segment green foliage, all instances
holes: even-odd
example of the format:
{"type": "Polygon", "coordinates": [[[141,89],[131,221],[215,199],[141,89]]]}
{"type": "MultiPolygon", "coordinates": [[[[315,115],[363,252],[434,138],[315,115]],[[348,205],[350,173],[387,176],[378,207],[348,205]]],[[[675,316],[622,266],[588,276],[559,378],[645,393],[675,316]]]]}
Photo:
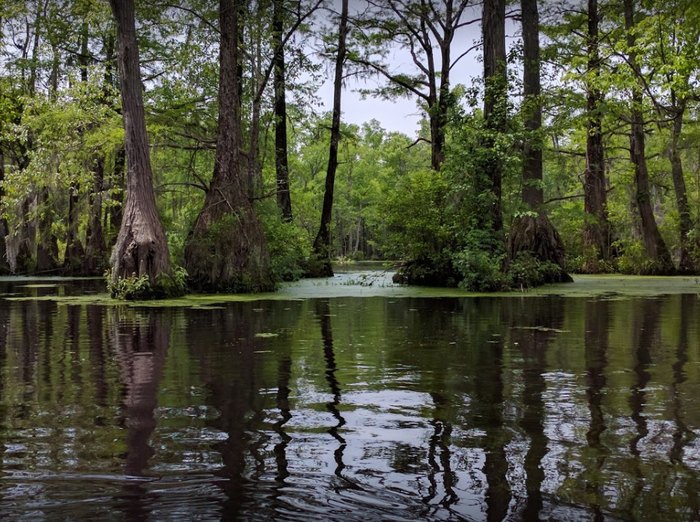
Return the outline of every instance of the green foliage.
{"type": "Polygon", "coordinates": [[[159,299],[165,299],[177,297],[184,295],[187,289],[187,273],[185,269],[176,265],[172,270],[171,274],[162,273],[157,276],[156,280],[152,283],[147,275],[139,277],[135,275],[125,278],[115,278],[109,269],[105,274],[108,292],[113,299],[132,301],[159,299]]]}
{"type": "Polygon", "coordinates": [[[276,208],[269,208],[274,205],[266,205],[265,211],[258,212],[266,236],[268,249],[270,256],[270,266],[273,277],[276,281],[291,281],[300,279],[303,275],[305,270],[304,265],[310,251],[310,244],[309,239],[304,230],[298,225],[292,222],[285,222],[276,208]]]}
{"type": "Polygon", "coordinates": [[[488,231],[473,228],[464,235],[465,239],[462,247],[453,254],[452,262],[459,276],[459,286],[474,291],[496,291],[506,289],[508,285],[503,269],[506,258],[503,248],[488,231]]]}
{"type": "Polygon", "coordinates": [[[530,254],[529,252],[519,252],[514,259],[510,261],[506,275],[508,283],[508,287],[512,289],[521,289],[535,287],[555,281],[559,281],[561,277],[561,269],[557,264],[550,261],[543,261],[530,254]]]}
{"type": "Polygon", "coordinates": [[[404,259],[412,259],[429,258],[440,254],[449,246],[450,234],[445,212],[445,204],[449,186],[445,176],[441,173],[424,169],[411,173],[399,180],[394,190],[389,196],[386,203],[386,216],[388,224],[388,237],[387,250],[390,255],[404,259]]]}
{"type": "Polygon", "coordinates": [[[453,262],[461,277],[459,284],[460,287],[473,291],[497,291],[507,289],[507,282],[502,267],[505,255],[495,255],[489,251],[484,249],[467,247],[453,255],[453,262]]]}
{"type": "Polygon", "coordinates": [[[640,275],[650,274],[654,273],[654,266],[653,261],[649,259],[642,242],[638,240],[631,239],[629,240],[620,240],[615,243],[616,248],[621,252],[616,261],[617,263],[617,270],[623,274],[640,275]]]}

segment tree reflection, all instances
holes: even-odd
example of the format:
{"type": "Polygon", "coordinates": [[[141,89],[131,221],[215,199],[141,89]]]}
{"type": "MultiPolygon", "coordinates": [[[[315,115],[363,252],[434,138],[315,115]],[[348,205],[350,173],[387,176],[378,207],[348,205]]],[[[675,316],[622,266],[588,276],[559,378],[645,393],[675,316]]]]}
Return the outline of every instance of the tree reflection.
{"type": "Polygon", "coordinates": [[[278,378],[276,400],[276,405],[280,413],[280,419],[274,423],[273,428],[280,438],[279,442],[274,446],[273,450],[275,457],[277,469],[277,473],[275,480],[283,484],[289,476],[287,455],[286,454],[287,447],[291,439],[290,435],[285,431],[284,426],[292,417],[289,400],[290,390],[289,386],[290,382],[292,362],[290,355],[286,354],[280,357],[278,364],[278,378]]]}
{"type": "MultiPolygon", "coordinates": [[[[506,453],[507,438],[503,424],[504,391],[503,386],[503,337],[498,337],[489,342],[484,342],[474,347],[478,351],[474,379],[475,426],[484,432],[483,445],[485,456],[483,471],[487,482],[485,487],[486,515],[487,521],[501,521],[507,516],[512,495],[509,482],[507,478],[508,464],[506,453]]],[[[508,324],[508,318],[503,318],[505,323],[508,324]]]]}
{"type": "Polygon", "coordinates": [[[325,364],[325,377],[332,395],[332,400],[326,404],[327,409],[338,422],[329,428],[328,433],[338,442],[338,446],[334,452],[334,458],[336,465],[335,472],[336,476],[351,484],[342,474],[345,467],[343,456],[347,445],[346,441],[339,431],[346,423],[338,408],[341,400],[341,392],[339,383],[336,376],[337,367],[335,357],[329,300],[316,299],[314,303],[314,311],[320,325],[325,364]]]}
{"type": "Polygon", "coordinates": [[[689,330],[692,320],[696,319],[695,310],[696,298],[692,295],[687,294],[679,296],[680,312],[679,338],[675,353],[676,358],[672,366],[673,377],[671,387],[672,414],[675,427],[673,435],[673,444],[668,457],[672,463],[679,464],[683,462],[683,449],[685,445],[693,436],[693,432],[687,426],[683,416],[682,396],[681,387],[687,378],[685,369],[688,359],[689,330]]]}
{"type": "MultiPolygon", "coordinates": [[[[103,311],[102,307],[94,306],[86,306],[87,324],[90,343],[90,349],[89,353],[91,365],[91,372],[93,381],[95,388],[95,402],[97,406],[103,407],[107,405],[108,389],[109,389],[106,372],[106,364],[105,347],[103,341],[104,337],[103,311]]],[[[97,424],[104,421],[96,419],[97,424]]]]}
{"type": "Polygon", "coordinates": [[[632,339],[635,350],[635,358],[633,370],[636,379],[632,387],[629,402],[631,410],[631,417],[636,427],[637,433],[630,441],[630,452],[636,457],[640,457],[639,444],[648,434],[647,420],[644,415],[644,407],[646,403],[646,388],[651,378],[649,368],[652,364],[650,347],[657,342],[659,318],[661,303],[661,299],[645,299],[641,307],[637,307],[633,323],[632,339]]]}
{"type": "MultiPolygon", "coordinates": [[[[225,434],[226,438],[214,446],[221,456],[223,466],[215,473],[224,479],[217,483],[226,496],[222,509],[222,520],[232,520],[238,518],[246,497],[246,454],[254,452],[252,446],[257,442],[251,439],[260,431],[255,424],[260,422],[259,373],[257,352],[261,352],[265,342],[254,334],[264,331],[262,324],[263,314],[257,312],[247,303],[231,303],[224,309],[201,312],[195,311],[188,312],[187,337],[193,356],[199,363],[201,380],[209,393],[208,402],[218,410],[219,416],[209,422],[212,427],[225,434]]],[[[254,457],[258,468],[258,458],[254,457]]]]}
{"type": "Polygon", "coordinates": [[[433,417],[429,422],[433,429],[433,433],[429,439],[428,456],[428,462],[430,469],[428,476],[429,487],[427,496],[423,497],[422,501],[426,504],[430,504],[436,498],[438,489],[437,477],[441,474],[443,483],[444,495],[438,504],[448,509],[453,505],[458,502],[459,498],[454,489],[457,481],[456,474],[452,471],[450,446],[451,442],[452,426],[443,413],[448,406],[447,396],[441,392],[432,392],[431,396],[434,406],[433,417]]]}
{"type": "MultiPolygon", "coordinates": [[[[158,390],[165,364],[170,341],[171,318],[168,312],[156,310],[145,312],[137,312],[129,309],[115,308],[110,311],[110,344],[114,349],[119,371],[119,375],[123,388],[122,407],[123,423],[127,430],[124,472],[128,476],[135,478],[140,477],[146,478],[149,459],[154,455],[154,450],[148,442],[156,426],[155,412],[158,390]]],[[[135,480],[123,487],[123,497],[118,505],[131,520],[144,520],[148,518],[153,495],[143,486],[142,481],[135,480]]]]}
{"type": "Polygon", "coordinates": [[[602,471],[608,452],[607,448],[601,441],[601,436],[607,428],[603,408],[603,400],[605,395],[606,379],[605,373],[608,363],[608,332],[611,313],[610,302],[605,300],[590,300],[584,304],[584,341],[586,384],[586,394],[590,418],[589,428],[586,433],[586,440],[589,447],[593,450],[594,461],[588,472],[587,488],[595,493],[594,500],[591,506],[596,521],[604,519],[600,499],[604,498],[603,485],[601,481],[602,471]]]}
{"type": "Polygon", "coordinates": [[[123,310],[114,310],[112,318],[112,342],[115,350],[120,372],[120,379],[124,387],[123,405],[124,411],[124,422],[127,429],[127,451],[125,469],[127,475],[142,476],[154,451],[148,442],[156,426],[154,411],[157,405],[157,394],[169,346],[170,330],[170,316],[166,313],[155,311],[140,313],[123,310]]]}
{"type": "Polygon", "coordinates": [[[561,299],[553,298],[548,300],[534,303],[520,303],[519,314],[511,336],[512,342],[518,346],[523,359],[523,390],[522,394],[523,410],[520,426],[529,439],[529,446],[524,461],[524,469],[526,473],[525,487],[527,496],[522,513],[522,520],[539,520],[539,515],[543,507],[542,485],[544,480],[544,472],[542,462],[548,451],[547,447],[548,441],[544,428],[546,415],[544,396],[546,385],[545,379],[547,350],[549,345],[561,329],[564,322],[565,310],[565,302],[561,299]]]}

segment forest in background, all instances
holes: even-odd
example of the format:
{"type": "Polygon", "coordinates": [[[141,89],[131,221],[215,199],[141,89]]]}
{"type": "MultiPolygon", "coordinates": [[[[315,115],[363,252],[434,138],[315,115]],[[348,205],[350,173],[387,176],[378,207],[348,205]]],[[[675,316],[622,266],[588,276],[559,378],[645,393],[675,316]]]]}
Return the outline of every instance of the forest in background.
{"type": "Polygon", "coordinates": [[[401,261],[397,280],[410,283],[461,286],[476,290],[496,290],[566,280],[570,272],[652,274],[696,273],[700,262],[700,148],[698,138],[700,5],[691,0],[599,0],[517,1],[418,0],[354,1],[292,0],[147,2],[78,0],[4,1],[0,7],[0,144],[0,273],[9,274],[100,275],[111,269],[112,294],[141,298],[167,279],[174,290],[254,291],[272,288],[277,281],[331,273],[331,260],[387,259],[401,261]],[[424,116],[418,136],[385,131],[375,119],[359,126],[343,123],[342,85],[350,76],[375,80],[366,96],[412,98],[424,116]],[[453,76],[453,67],[468,53],[480,54],[485,73],[478,81],[453,76]],[[326,77],[334,78],[333,111],[319,111],[317,92],[326,77]],[[457,34],[479,23],[483,40],[473,48],[459,48],[457,34]],[[144,132],[133,126],[132,96],[142,97],[144,132]],[[395,53],[402,53],[410,67],[395,68],[395,53]],[[130,68],[127,54],[135,49],[138,68],[130,68]],[[157,211],[147,210],[151,185],[157,211]]]}

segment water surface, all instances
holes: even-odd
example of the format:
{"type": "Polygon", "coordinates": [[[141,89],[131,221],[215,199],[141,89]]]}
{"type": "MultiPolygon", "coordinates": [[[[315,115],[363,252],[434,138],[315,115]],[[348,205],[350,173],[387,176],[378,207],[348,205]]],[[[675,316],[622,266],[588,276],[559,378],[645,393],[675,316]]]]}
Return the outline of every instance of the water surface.
{"type": "MultiPolygon", "coordinates": [[[[697,293],[611,299],[598,297],[349,297],[231,302],[205,308],[130,308],[123,306],[68,305],[45,300],[0,301],[0,517],[9,519],[202,520],[630,520],[694,520],[700,518],[700,348],[697,293]]],[[[0,289],[5,296],[66,295],[102,291],[96,281],[5,282],[0,289]]]]}

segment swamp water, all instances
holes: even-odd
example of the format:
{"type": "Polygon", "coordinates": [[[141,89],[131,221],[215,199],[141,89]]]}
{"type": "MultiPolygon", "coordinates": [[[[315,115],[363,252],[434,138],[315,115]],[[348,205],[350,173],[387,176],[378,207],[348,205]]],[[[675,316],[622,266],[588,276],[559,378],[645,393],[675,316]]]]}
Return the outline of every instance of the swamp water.
{"type": "Polygon", "coordinates": [[[192,302],[187,306],[107,306],[78,297],[103,291],[99,281],[0,281],[0,518],[31,520],[608,520],[692,520],[700,518],[700,344],[698,284],[659,283],[653,296],[613,295],[607,282],[605,296],[558,296],[444,297],[394,288],[364,275],[335,284],[307,282],[287,287],[273,299],[192,302]]]}

